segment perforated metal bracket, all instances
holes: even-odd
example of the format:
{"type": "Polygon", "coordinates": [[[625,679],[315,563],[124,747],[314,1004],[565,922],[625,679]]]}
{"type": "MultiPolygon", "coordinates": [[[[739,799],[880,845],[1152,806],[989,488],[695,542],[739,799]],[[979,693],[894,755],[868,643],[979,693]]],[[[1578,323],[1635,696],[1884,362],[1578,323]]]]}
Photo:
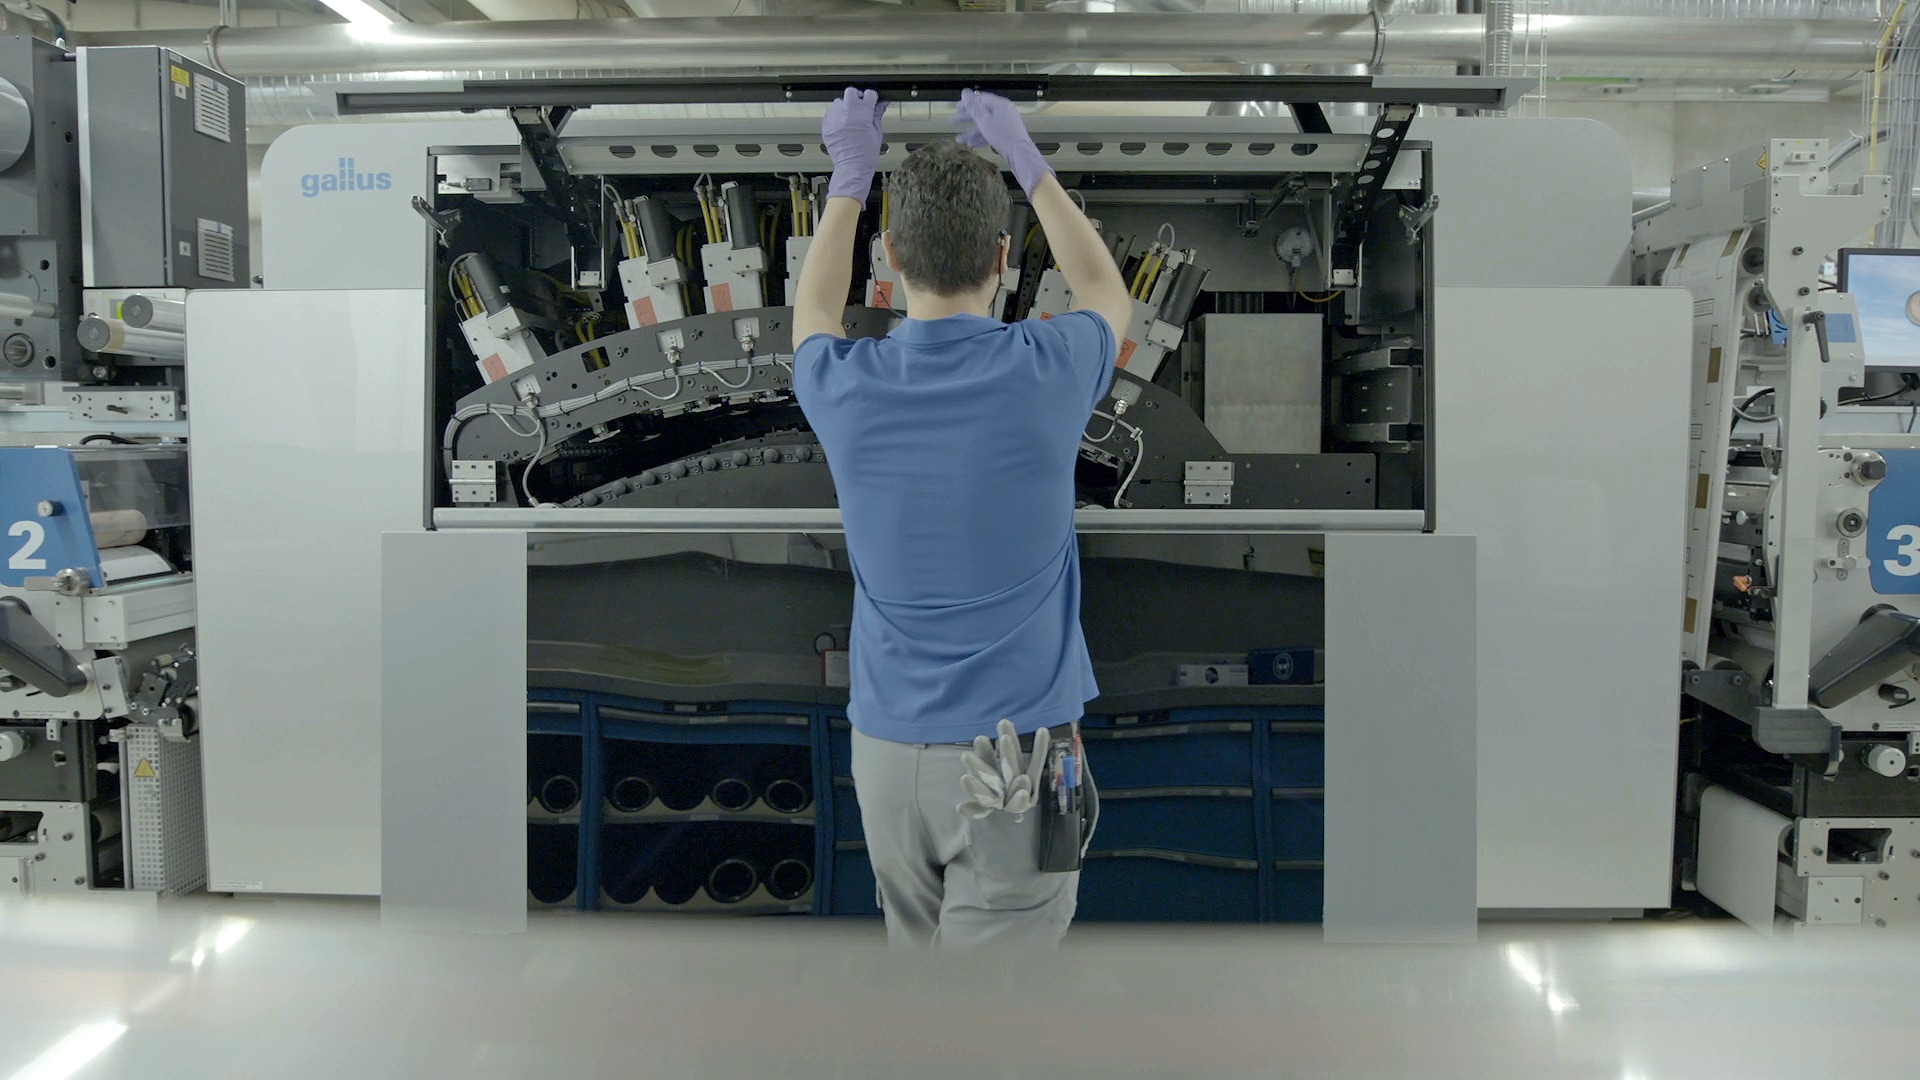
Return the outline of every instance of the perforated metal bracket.
{"type": "Polygon", "coordinates": [[[1382,106],[1371,133],[1368,149],[1359,169],[1345,184],[1338,195],[1334,242],[1330,246],[1329,285],[1335,289],[1353,288],[1359,285],[1360,252],[1373,208],[1387,176],[1393,166],[1417,108],[1411,104],[1387,104],[1382,106]]]}

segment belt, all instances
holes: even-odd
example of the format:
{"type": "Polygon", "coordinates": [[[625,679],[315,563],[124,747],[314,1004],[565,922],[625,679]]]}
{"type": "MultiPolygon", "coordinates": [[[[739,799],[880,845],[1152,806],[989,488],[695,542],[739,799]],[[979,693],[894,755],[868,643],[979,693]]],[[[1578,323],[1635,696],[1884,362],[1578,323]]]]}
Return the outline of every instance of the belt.
{"type": "MultiPolygon", "coordinates": [[[[1077,727],[1077,721],[1047,728],[1051,741],[1057,744],[1071,740],[1077,727]]],[[[1027,733],[1019,736],[1020,746],[1023,751],[1031,752],[1035,733],[1027,733]]],[[[974,744],[971,739],[951,744],[970,747],[974,744]]]]}

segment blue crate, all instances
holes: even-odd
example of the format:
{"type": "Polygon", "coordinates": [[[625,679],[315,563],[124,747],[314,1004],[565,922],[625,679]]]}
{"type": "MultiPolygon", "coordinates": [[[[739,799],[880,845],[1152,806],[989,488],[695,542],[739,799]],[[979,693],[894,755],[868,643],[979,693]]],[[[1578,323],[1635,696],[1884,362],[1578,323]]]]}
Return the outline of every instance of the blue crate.
{"type": "Polygon", "coordinates": [[[1100,819],[1094,841],[1102,850],[1149,848],[1241,859],[1257,858],[1255,802],[1250,789],[1103,789],[1100,819]],[[1185,791],[1232,791],[1236,794],[1224,796],[1170,793],[1185,791]]]}
{"type": "Polygon", "coordinates": [[[1248,721],[1215,721],[1211,722],[1161,724],[1109,729],[1085,729],[1083,733],[1091,774],[1103,789],[1144,788],[1179,786],[1240,787],[1252,784],[1252,724],[1248,721]]]}
{"type": "Polygon", "coordinates": [[[1272,803],[1273,827],[1273,854],[1276,859],[1291,860],[1315,860],[1323,857],[1325,822],[1324,799],[1319,789],[1304,789],[1297,791],[1283,790],[1274,792],[1272,803]]]}
{"type": "Polygon", "coordinates": [[[1139,854],[1111,855],[1101,852],[1091,853],[1081,872],[1077,918],[1088,921],[1151,922],[1257,922],[1260,917],[1258,864],[1250,860],[1229,865],[1210,862],[1185,861],[1139,854]]]}
{"type": "Polygon", "coordinates": [[[837,848],[834,854],[831,893],[825,914],[875,917],[880,914],[875,877],[863,845],[856,848],[837,848]]]}
{"type": "Polygon", "coordinates": [[[1272,785],[1280,787],[1318,787],[1324,785],[1324,726],[1317,723],[1288,721],[1270,723],[1268,737],[1268,780],[1272,785]]]}
{"type": "Polygon", "coordinates": [[[1316,865],[1306,866],[1278,866],[1271,871],[1269,921],[1295,923],[1318,923],[1322,921],[1323,903],[1323,869],[1316,865]]]}

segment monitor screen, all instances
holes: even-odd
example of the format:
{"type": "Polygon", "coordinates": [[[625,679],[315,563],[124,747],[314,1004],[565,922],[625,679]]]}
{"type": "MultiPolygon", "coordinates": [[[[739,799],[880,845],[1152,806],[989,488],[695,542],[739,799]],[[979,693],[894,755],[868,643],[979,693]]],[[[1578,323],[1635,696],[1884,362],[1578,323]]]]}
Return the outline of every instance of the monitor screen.
{"type": "Polygon", "coordinates": [[[1837,287],[1853,296],[1859,318],[1862,350],[1867,368],[1883,370],[1920,370],[1920,249],[1842,249],[1839,253],[1837,287]]]}

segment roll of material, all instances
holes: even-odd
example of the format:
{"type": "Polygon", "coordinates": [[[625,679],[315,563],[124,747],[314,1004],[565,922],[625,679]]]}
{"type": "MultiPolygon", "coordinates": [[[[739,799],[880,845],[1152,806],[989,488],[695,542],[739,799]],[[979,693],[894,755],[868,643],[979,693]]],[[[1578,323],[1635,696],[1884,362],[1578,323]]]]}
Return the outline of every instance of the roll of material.
{"type": "Polygon", "coordinates": [[[785,777],[772,780],[766,786],[763,797],[770,809],[782,814],[800,814],[812,805],[811,792],[799,781],[785,777]]]}
{"type": "Polygon", "coordinates": [[[185,360],[185,334],[145,328],[130,327],[123,321],[89,314],[81,320],[77,328],[78,340],[83,347],[93,352],[143,356],[166,360],[185,360]]]}
{"type": "Polygon", "coordinates": [[[756,794],[754,787],[748,780],[735,777],[720,779],[713,787],[710,794],[711,801],[720,809],[730,811],[743,811],[749,808],[755,800],[756,794]]]}
{"type": "Polygon", "coordinates": [[[121,318],[129,327],[185,333],[185,302],[134,294],[124,299],[121,304],[121,318]]]}
{"type": "Polygon", "coordinates": [[[751,896],[759,885],[759,874],[757,868],[745,858],[729,857],[718,862],[709,873],[705,885],[705,890],[710,898],[719,904],[734,904],[745,900],[751,896]]]}
{"type": "Polygon", "coordinates": [[[175,570],[165,558],[148,548],[136,544],[114,547],[99,547],[100,566],[104,582],[108,585],[171,573],[175,570]]]}
{"type": "Polygon", "coordinates": [[[31,143],[32,129],[32,112],[25,96],[15,84],[5,79],[0,79],[0,171],[12,168],[25,153],[31,143]]]}
{"type": "Polygon", "coordinates": [[[89,514],[96,549],[104,549],[128,546],[140,543],[146,535],[148,523],[143,513],[137,509],[96,511],[89,514]]]}
{"type": "Polygon", "coordinates": [[[764,873],[763,878],[769,895],[779,901],[792,901],[801,897],[813,886],[813,869],[802,860],[789,858],[776,862],[764,873]]]}
{"type": "Polygon", "coordinates": [[[620,777],[609,787],[608,802],[615,811],[626,813],[636,813],[644,810],[655,801],[655,785],[648,777],[634,775],[620,777]]]}
{"type": "Polygon", "coordinates": [[[578,782],[572,777],[562,774],[548,776],[542,783],[537,794],[538,804],[547,812],[553,814],[564,814],[574,809],[579,804],[580,790],[578,782]]]}
{"type": "Polygon", "coordinates": [[[0,318],[20,319],[52,317],[58,312],[54,305],[13,293],[0,292],[0,318]]]}

